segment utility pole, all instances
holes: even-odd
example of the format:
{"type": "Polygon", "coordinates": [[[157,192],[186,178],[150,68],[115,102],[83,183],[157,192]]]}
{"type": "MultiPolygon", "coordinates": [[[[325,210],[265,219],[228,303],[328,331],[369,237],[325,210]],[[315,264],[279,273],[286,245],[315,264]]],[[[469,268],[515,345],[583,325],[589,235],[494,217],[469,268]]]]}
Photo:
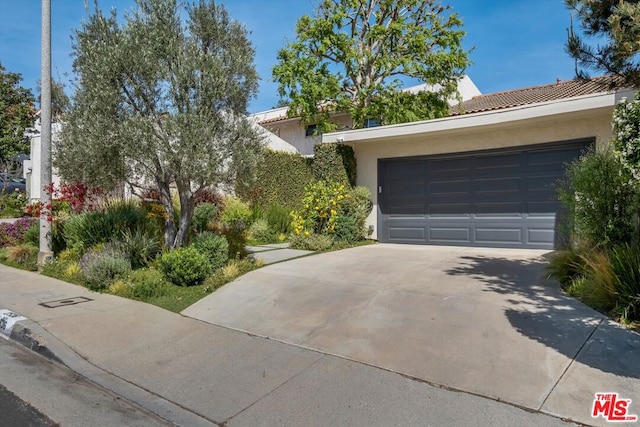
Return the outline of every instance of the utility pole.
{"type": "Polygon", "coordinates": [[[52,182],[51,159],[51,45],[51,0],[42,0],[42,24],[41,71],[41,97],[40,101],[41,113],[41,136],[39,181],[42,206],[40,220],[40,235],[38,261],[39,265],[49,262],[53,256],[52,247],[52,225],[49,220],[51,209],[51,194],[43,189],[52,182]]]}

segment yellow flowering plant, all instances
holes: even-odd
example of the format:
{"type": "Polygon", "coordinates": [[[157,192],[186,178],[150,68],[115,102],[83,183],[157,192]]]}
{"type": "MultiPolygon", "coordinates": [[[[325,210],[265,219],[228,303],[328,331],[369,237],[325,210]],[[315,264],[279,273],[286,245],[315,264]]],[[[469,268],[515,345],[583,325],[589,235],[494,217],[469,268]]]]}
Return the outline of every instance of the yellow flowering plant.
{"type": "Polygon", "coordinates": [[[302,209],[291,212],[292,220],[292,227],[295,234],[308,236],[312,234],[333,234],[335,231],[336,221],[342,210],[341,202],[349,197],[349,193],[350,189],[343,184],[333,181],[316,181],[309,184],[305,189],[305,195],[302,201],[302,209]]]}

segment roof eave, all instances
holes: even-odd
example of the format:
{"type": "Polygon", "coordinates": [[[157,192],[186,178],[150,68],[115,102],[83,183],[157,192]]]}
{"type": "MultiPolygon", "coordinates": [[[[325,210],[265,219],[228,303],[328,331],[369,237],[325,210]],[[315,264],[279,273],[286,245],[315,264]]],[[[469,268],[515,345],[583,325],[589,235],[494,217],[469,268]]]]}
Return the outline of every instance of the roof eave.
{"type": "Polygon", "coordinates": [[[592,110],[614,106],[624,97],[632,98],[635,93],[631,88],[603,93],[586,95],[533,104],[529,104],[505,109],[453,116],[437,119],[349,131],[345,131],[323,134],[322,143],[337,142],[343,142],[356,143],[371,140],[382,140],[390,138],[409,137],[416,135],[491,126],[502,125],[512,122],[592,110]]]}

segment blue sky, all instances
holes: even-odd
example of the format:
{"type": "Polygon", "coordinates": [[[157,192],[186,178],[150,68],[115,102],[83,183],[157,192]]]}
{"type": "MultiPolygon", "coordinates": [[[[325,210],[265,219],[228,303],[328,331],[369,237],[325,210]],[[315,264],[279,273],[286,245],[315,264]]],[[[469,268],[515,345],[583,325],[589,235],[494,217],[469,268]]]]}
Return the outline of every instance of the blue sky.
{"type": "MultiPolygon", "coordinates": [[[[475,48],[470,57],[474,63],[466,72],[483,93],[488,93],[550,83],[559,78],[566,80],[574,77],[574,63],[563,50],[570,15],[561,0],[442,0],[446,4],[450,4],[462,19],[466,33],[465,48],[475,48]]],[[[267,110],[277,103],[277,86],[270,81],[271,69],[275,64],[277,52],[287,40],[293,40],[296,20],[304,14],[312,14],[316,0],[221,0],[233,17],[243,23],[250,32],[256,51],[256,67],[261,77],[260,92],[248,109],[252,112],[267,110]]],[[[0,61],[8,71],[22,73],[24,86],[35,89],[40,74],[41,0],[0,0],[0,61]]],[[[52,0],[52,55],[53,77],[59,80],[69,80],[64,76],[71,72],[71,35],[86,17],[83,0],[52,0]]],[[[114,7],[120,16],[124,10],[132,8],[134,0],[98,0],[104,11],[114,7]]],[[[93,0],[87,0],[92,6],[93,0]]]]}

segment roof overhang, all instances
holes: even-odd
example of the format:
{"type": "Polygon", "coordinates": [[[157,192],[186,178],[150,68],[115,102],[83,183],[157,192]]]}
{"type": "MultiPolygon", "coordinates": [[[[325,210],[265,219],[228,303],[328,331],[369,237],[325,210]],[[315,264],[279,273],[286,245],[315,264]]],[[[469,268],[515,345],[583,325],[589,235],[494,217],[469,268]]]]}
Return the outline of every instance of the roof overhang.
{"type": "Polygon", "coordinates": [[[323,143],[337,142],[352,143],[358,143],[410,138],[417,135],[468,131],[477,128],[507,126],[512,126],[520,122],[538,119],[542,120],[562,116],[595,113],[599,110],[611,109],[623,98],[633,98],[636,91],[629,89],[604,93],[592,94],[540,103],[526,105],[504,109],[449,117],[438,119],[348,131],[344,131],[324,134],[321,139],[323,143]]]}

